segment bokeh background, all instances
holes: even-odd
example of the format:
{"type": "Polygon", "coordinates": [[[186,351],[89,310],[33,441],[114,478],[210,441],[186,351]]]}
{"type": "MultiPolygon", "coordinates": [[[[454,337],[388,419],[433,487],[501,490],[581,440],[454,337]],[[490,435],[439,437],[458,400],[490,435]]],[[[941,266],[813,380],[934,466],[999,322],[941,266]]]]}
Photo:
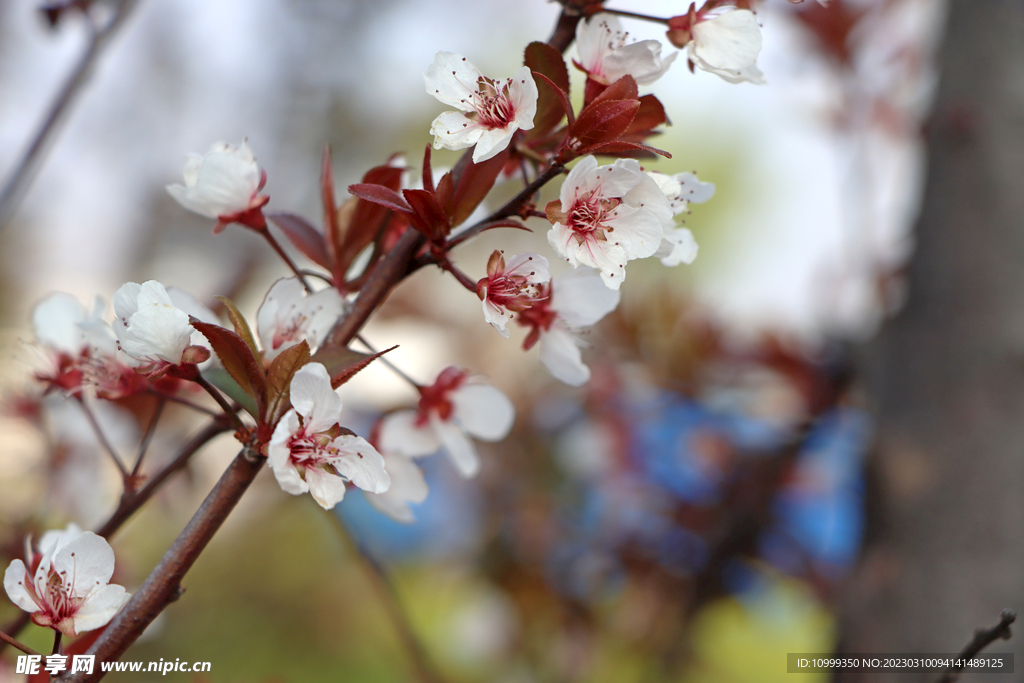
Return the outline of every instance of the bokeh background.
{"type": "MultiPolygon", "coordinates": [[[[692,171],[718,187],[715,197],[685,218],[702,248],[696,264],[667,270],[655,262],[631,263],[620,309],[587,336],[593,381],[581,390],[558,385],[516,339],[503,340],[482,320],[478,301],[437,272],[424,270],[395,292],[366,336],[424,384],[450,363],[484,374],[517,403],[517,424],[506,442],[483,446],[483,473],[463,482],[442,456],[425,461],[431,493],[411,526],[385,519],[354,490],[331,516],[307,499],[286,496],[265,472],[185,581],[187,591],[126,658],[212,661],[211,681],[690,681],[784,681],[786,652],[829,652],[842,645],[843,589],[856,565],[867,522],[865,463],[878,436],[855,352],[901,306],[925,177],[924,124],[933,98],[946,5],[939,0],[833,0],[831,7],[766,0],[759,5],[767,86],[735,85],[686,68],[684,55],[654,87],[673,124],[653,143],[674,155],[648,166],[667,173],[692,171]],[[418,670],[394,622],[398,604],[431,670],[418,670]]],[[[163,187],[179,180],[185,153],[245,138],[267,173],[271,207],[319,219],[319,163],[323,145],[331,145],[338,191],[398,151],[418,166],[431,121],[443,108],[424,92],[421,74],[439,49],[466,54],[486,75],[511,75],[527,42],[547,39],[561,6],[549,3],[286,0],[140,0],[100,60],[0,239],[0,375],[7,408],[0,422],[0,561],[18,556],[22,534],[75,522],[94,527],[116,503],[120,484],[77,408],[51,396],[29,420],[19,406],[32,387],[31,306],[50,290],[108,299],[123,282],[155,279],[187,289],[204,301],[227,293],[252,317],[271,282],[287,273],[264,246],[237,225],[213,237],[210,222],[179,208],[163,187]]],[[[0,4],[0,173],[9,173],[86,42],[84,26],[71,14],[51,29],[32,1],[0,4]]],[[[235,450],[227,437],[215,442],[114,539],[119,579],[132,591],[162,555],[235,450]]],[[[342,390],[350,427],[364,434],[379,414],[414,401],[414,391],[382,366],[373,366],[342,390]]],[[[548,251],[543,221],[529,234],[492,231],[456,254],[459,265],[478,278],[492,249],[548,251]]],[[[132,452],[142,432],[134,417],[113,407],[99,416],[116,448],[132,452]]],[[[167,415],[152,447],[156,463],[197,424],[180,410],[167,415]]],[[[686,12],[680,2],[619,2],[615,8],[661,16],[686,12]]],[[[664,37],[657,24],[623,20],[637,39],[664,37]]],[[[24,640],[43,650],[49,635],[31,626],[24,640]]],[[[453,164],[456,154],[436,153],[435,164],[453,164]]],[[[0,624],[15,613],[0,603],[0,624]]]]}

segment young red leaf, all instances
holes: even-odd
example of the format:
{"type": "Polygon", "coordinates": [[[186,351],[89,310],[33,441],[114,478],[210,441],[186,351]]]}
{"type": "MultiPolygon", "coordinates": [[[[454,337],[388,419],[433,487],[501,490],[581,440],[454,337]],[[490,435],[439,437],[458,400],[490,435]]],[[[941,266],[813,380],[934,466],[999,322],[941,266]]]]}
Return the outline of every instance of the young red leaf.
{"type": "Polygon", "coordinates": [[[267,372],[267,394],[268,398],[267,421],[269,425],[274,425],[288,409],[290,402],[290,384],[293,376],[298,369],[310,362],[310,351],[308,343],[304,340],[298,344],[285,349],[275,358],[267,372]]]}
{"type": "Polygon", "coordinates": [[[329,146],[325,146],[322,158],[321,179],[321,196],[324,214],[324,230],[332,261],[336,261],[338,252],[338,245],[337,241],[339,237],[337,221],[337,207],[334,195],[334,183],[331,162],[331,152],[329,146]]]}
{"type": "Polygon", "coordinates": [[[413,209],[399,193],[391,188],[380,185],[367,183],[349,185],[348,191],[357,197],[392,210],[413,214],[413,209]]]}
{"type": "Polygon", "coordinates": [[[434,193],[434,188],[433,175],[431,165],[431,145],[427,144],[425,148],[425,152],[423,161],[422,178],[423,189],[429,192],[434,193]]]}
{"type": "Polygon", "coordinates": [[[303,218],[294,214],[282,212],[265,214],[284,234],[295,247],[312,261],[325,268],[330,269],[332,260],[327,243],[323,235],[303,218]]]}
{"type": "Polygon", "coordinates": [[[203,322],[190,315],[190,324],[207,339],[228,373],[248,395],[252,396],[256,403],[258,414],[254,416],[262,423],[265,416],[266,402],[266,380],[263,367],[244,340],[236,333],[220,326],[203,322]]]}
{"type": "Polygon", "coordinates": [[[534,120],[534,128],[526,133],[529,140],[542,137],[551,131],[568,111],[571,118],[571,107],[567,107],[560,100],[567,102],[570,90],[569,74],[562,54],[556,49],[546,43],[534,42],[528,45],[525,51],[524,62],[531,70],[535,77],[540,76],[540,83],[537,110],[534,120]]]}
{"type": "Polygon", "coordinates": [[[489,159],[478,164],[470,162],[463,173],[455,189],[452,202],[451,225],[458,225],[465,221],[492,189],[497,178],[509,157],[509,152],[507,148],[489,159]]]}
{"type": "MultiPolygon", "coordinates": [[[[556,104],[560,105],[559,117],[547,132],[550,132],[561,119],[563,115],[567,118],[567,126],[571,127],[575,121],[575,115],[568,94],[560,89],[543,74],[536,74],[540,83],[545,85],[545,88],[539,88],[539,92],[554,92],[556,104]]],[[[533,133],[536,128],[528,133],[528,138],[534,140],[543,137],[540,133],[533,133]]]]}
{"type": "Polygon", "coordinates": [[[258,358],[260,353],[253,334],[246,320],[237,307],[229,298],[222,296],[216,296],[215,298],[223,303],[227,309],[229,317],[236,332],[250,348],[254,355],[258,358]]]}
{"type": "Polygon", "coordinates": [[[631,75],[625,75],[602,90],[588,106],[599,103],[617,100],[638,100],[638,90],[636,82],[631,75]]]}
{"type": "Polygon", "coordinates": [[[343,369],[337,372],[331,373],[331,386],[336,389],[354,377],[353,376],[366,367],[374,360],[398,347],[397,345],[368,356],[365,356],[343,369]]]}
{"type": "Polygon", "coordinates": [[[422,232],[431,240],[437,242],[442,241],[447,235],[451,227],[448,216],[438,201],[435,194],[426,190],[414,189],[407,189],[402,192],[414,212],[410,220],[416,228],[422,232]]]}
{"type": "Polygon", "coordinates": [[[663,124],[669,123],[662,103],[652,93],[639,98],[640,106],[634,118],[622,137],[642,136],[646,137],[653,129],[663,124]]]}
{"type": "Polygon", "coordinates": [[[617,140],[627,130],[641,104],[636,100],[616,100],[595,103],[585,108],[570,131],[569,140],[569,147],[575,154],[580,155],[587,153],[596,146],[617,140]]]}
{"type": "Polygon", "coordinates": [[[587,149],[587,153],[602,155],[607,155],[628,158],[644,157],[653,158],[653,155],[659,155],[669,159],[673,156],[668,152],[643,143],[620,139],[615,141],[593,146],[587,149]]]}

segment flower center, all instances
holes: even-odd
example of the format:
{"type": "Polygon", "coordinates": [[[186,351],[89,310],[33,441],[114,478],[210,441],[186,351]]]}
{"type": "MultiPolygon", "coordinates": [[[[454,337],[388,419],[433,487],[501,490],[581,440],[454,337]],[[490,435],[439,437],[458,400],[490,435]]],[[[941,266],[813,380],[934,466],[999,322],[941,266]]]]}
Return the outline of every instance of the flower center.
{"type": "Polygon", "coordinates": [[[596,198],[592,195],[588,198],[578,198],[568,215],[568,227],[576,233],[577,238],[581,240],[591,236],[595,239],[604,240],[605,223],[611,218],[612,213],[619,204],[621,200],[612,198],[596,198]]]}
{"type": "Polygon", "coordinates": [[[306,315],[300,313],[289,318],[285,325],[278,325],[275,330],[272,341],[272,346],[275,350],[279,348],[286,342],[304,338],[305,334],[305,325],[308,319],[306,315]]]}
{"type": "Polygon", "coordinates": [[[510,78],[501,88],[489,79],[481,78],[479,82],[479,88],[473,95],[473,105],[476,112],[478,122],[490,129],[504,128],[515,119],[515,108],[508,93],[508,86],[511,82],[510,78]]]}

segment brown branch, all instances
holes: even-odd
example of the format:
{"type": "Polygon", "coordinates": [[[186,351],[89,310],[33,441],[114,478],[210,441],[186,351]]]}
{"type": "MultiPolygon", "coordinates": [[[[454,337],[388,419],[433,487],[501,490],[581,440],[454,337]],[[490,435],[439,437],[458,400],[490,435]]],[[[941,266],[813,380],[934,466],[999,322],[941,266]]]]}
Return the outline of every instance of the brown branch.
{"type": "Polygon", "coordinates": [[[84,52],[55,99],[42,123],[25,152],[0,191],[0,231],[4,228],[13,216],[60,124],[67,116],[75,99],[86,84],[99,58],[110,41],[130,13],[138,0],[121,0],[115,7],[113,15],[103,27],[97,29],[86,11],[84,18],[90,30],[89,42],[84,52]]]}
{"type": "MultiPolygon", "coordinates": [[[[129,648],[155,618],[182,593],[180,582],[251,484],[267,459],[247,445],[232,462],[211,491],[189,523],[139,590],[118,614],[86,654],[94,655],[99,662],[115,661],[129,648]]],[[[98,664],[90,674],[82,672],[73,675],[61,676],[58,680],[68,683],[95,683],[106,674],[98,664]]]]}
{"type": "Polygon", "coordinates": [[[1004,609],[1001,614],[1000,622],[989,629],[978,629],[975,633],[973,638],[963,650],[957,655],[958,665],[947,668],[943,676],[939,679],[938,683],[953,683],[958,679],[966,661],[971,659],[993,642],[1000,639],[1009,640],[1012,635],[1010,625],[1016,620],[1016,612],[1009,609],[1004,609]]]}
{"type": "Polygon", "coordinates": [[[37,652],[8,635],[4,632],[0,630],[0,641],[10,645],[30,656],[40,656],[38,652],[37,652]]]}
{"type": "Polygon", "coordinates": [[[171,475],[184,468],[193,455],[203,446],[217,436],[231,429],[231,425],[224,417],[213,421],[200,431],[182,447],[177,457],[147,481],[146,485],[134,493],[123,495],[118,507],[111,516],[95,533],[105,538],[110,538],[144,503],[148,501],[171,475]]]}

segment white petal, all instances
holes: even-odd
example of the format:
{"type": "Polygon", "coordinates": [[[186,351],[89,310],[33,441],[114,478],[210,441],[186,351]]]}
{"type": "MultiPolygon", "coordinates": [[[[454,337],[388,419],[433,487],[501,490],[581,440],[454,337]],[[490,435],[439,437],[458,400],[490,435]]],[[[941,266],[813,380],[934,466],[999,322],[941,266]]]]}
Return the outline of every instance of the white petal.
{"type": "Polygon", "coordinates": [[[38,343],[51,349],[76,355],[82,351],[84,344],[84,336],[77,324],[85,320],[86,312],[77,299],[72,295],[61,292],[55,292],[42,299],[32,310],[31,319],[35,338],[38,343]]]}
{"type": "Polygon", "coordinates": [[[197,162],[196,155],[189,156],[184,171],[185,185],[170,185],[166,189],[177,201],[190,210],[211,218],[238,213],[249,208],[261,180],[261,174],[255,158],[244,141],[238,148],[224,143],[216,143],[210,151],[197,162]]]}
{"type": "Polygon", "coordinates": [[[380,434],[380,443],[382,450],[399,453],[409,457],[415,457],[433,454],[440,448],[440,442],[435,432],[428,423],[421,426],[416,424],[417,413],[413,410],[404,410],[389,415],[382,419],[380,434]]]}
{"type": "Polygon", "coordinates": [[[391,478],[391,486],[386,492],[378,494],[366,493],[367,500],[380,511],[399,522],[411,523],[416,520],[408,503],[422,503],[428,495],[428,487],[420,469],[411,459],[397,454],[386,454],[385,459],[386,468],[391,478]]]}
{"type": "Polygon", "coordinates": [[[550,280],[549,262],[544,256],[534,253],[521,253],[515,255],[508,260],[506,266],[506,274],[525,277],[527,281],[532,284],[546,283],[550,280]]]}
{"type": "Polygon", "coordinates": [[[711,199],[715,192],[715,186],[713,183],[700,181],[694,173],[684,172],[676,175],[672,177],[680,183],[680,189],[679,198],[688,202],[699,203],[703,203],[711,199]]]}
{"type": "Polygon", "coordinates": [[[391,483],[390,477],[385,468],[385,462],[383,458],[371,444],[361,437],[349,435],[341,435],[332,441],[332,446],[342,451],[344,455],[329,458],[329,463],[333,465],[339,474],[361,489],[378,494],[387,491],[391,483]]]}
{"type": "Polygon", "coordinates": [[[566,212],[571,210],[575,198],[586,184],[587,177],[599,167],[595,156],[589,155],[578,160],[576,164],[570,171],[560,189],[561,211],[566,212]]]}
{"type": "Polygon", "coordinates": [[[617,307],[620,300],[620,293],[605,286],[597,272],[591,269],[580,268],[566,273],[556,278],[552,286],[552,301],[551,306],[563,323],[574,328],[580,328],[592,326],[617,307]]]}
{"type": "Polygon", "coordinates": [[[128,601],[131,596],[121,585],[112,584],[103,586],[88,596],[79,608],[73,619],[73,627],[76,633],[80,633],[96,629],[106,625],[128,601]]]}
{"type": "Polygon", "coordinates": [[[513,404],[504,393],[492,386],[484,384],[465,384],[448,395],[453,405],[453,417],[467,433],[477,438],[488,441],[497,441],[503,439],[511,429],[515,418],[515,410],[513,404]]]}
{"type": "Polygon", "coordinates": [[[338,291],[331,287],[306,297],[304,288],[297,278],[282,278],[274,283],[257,312],[257,331],[266,361],[271,361],[283,351],[305,340],[313,351],[318,347],[343,311],[344,303],[338,291]]]}
{"type": "Polygon", "coordinates": [[[504,128],[486,129],[482,129],[477,141],[473,156],[474,163],[480,163],[494,157],[507,147],[517,129],[514,125],[509,125],[504,128]]]}
{"type": "Polygon", "coordinates": [[[144,283],[136,290],[126,285],[115,294],[115,308],[120,322],[124,322],[125,316],[120,312],[130,310],[131,306],[125,304],[124,299],[133,291],[137,291],[135,311],[127,317],[127,325],[120,337],[120,347],[130,356],[145,360],[162,360],[174,364],[180,363],[182,353],[189,344],[194,330],[189,323],[186,313],[175,307],[163,285],[153,280],[144,283]]]}
{"type": "Polygon", "coordinates": [[[574,337],[569,332],[553,327],[541,335],[540,344],[540,360],[553,376],[557,379],[572,386],[580,386],[586,383],[590,377],[590,370],[582,362],[580,349],[574,337]]]}
{"type": "MultiPolygon", "coordinates": [[[[608,245],[620,247],[628,260],[652,256],[661,244],[665,225],[661,218],[645,208],[633,208],[622,203],[614,212],[615,217],[607,221],[608,225],[613,226],[615,230],[614,234],[609,234],[605,247],[606,252],[612,248],[608,245]]],[[[667,201],[661,195],[661,200],[667,205],[667,201]]],[[[667,215],[671,218],[670,210],[667,215]]]]}
{"type": "Polygon", "coordinates": [[[617,42],[616,36],[623,34],[621,23],[617,17],[609,14],[600,13],[578,23],[576,29],[576,45],[580,63],[587,72],[595,76],[600,80],[604,76],[602,71],[604,58],[611,48],[609,43],[617,42]]]}
{"type": "Polygon", "coordinates": [[[290,455],[290,448],[289,443],[291,436],[299,431],[300,427],[299,419],[296,412],[293,408],[283,416],[276,426],[268,447],[268,464],[273,468],[282,467],[289,462],[290,455]]]}
{"type": "Polygon", "coordinates": [[[310,494],[324,509],[331,509],[344,498],[346,490],[346,484],[343,478],[314,467],[315,468],[307,468],[305,474],[310,494]]]}
{"type": "Polygon", "coordinates": [[[666,232],[663,239],[662,246],[656,254],[660,259],[662,264],[669,267],[676,266],[681,263],[690,264],[695,260],[698,252],[698,246],[691,231],[685,228],[678,228],[666,232]]]}
{"type": "Polygon", "coordinates": [[[537,86],[529,67],[524,66],[519,68],[512,78],[508,88],[508,96],[513,105],[515,113],[514,123],[517,129],[528,130],[533,129],[539,93],[537,86]]]}
{"type": "MultiPolygon", "coordinates": [[[[309,490],[309,486],[299,473],[296,467],[289,459],[281,464],[272,466],[274,476],[282,490],[292,495],[301,495],[309,490]]],[[[310,470],[307,470],[307,479],[310,470]]]]}
{"type": "Polygon", "coordinates": [[[478,471],[480,466],[479,459],[474,446],[470,440],[461,429],[449,421],[442,421],[431,415],[431,423],[441,443],[444,447],[459,473],[465,478],[473,477],[478,471]]]}
{"type": "Polygon", "coordinates": [[[59,550],[53,558],[51,570],[64,577],[72,577],[74,581],[72,594],[79,597],[85,596],[109,582],[114,570],[115,559],[113,551],[105,539],[91,532],[85,532],[59,550]]]}
{"type": "Polygon", "coordinates": [[[622,197],[623,202],[633,207],[642,208],[652,213],[659,221],[664,229],[674,228],[674,212],[670,203],[662,189],[650,174],[644,173],[638,183],[622,197]]]}
{"type": "Polygon", "coordinates": [[[600,167],[588,175],[593,178],[591,187],[599,187],[602,195],[611,198],[623,197],[646,177],[640,168],[639,163],[633,159],[618,159],[613,165],[600,167]]]}
{"type": "Polygon", "coordinates": [[[30,612],[39,611],[40,607],[34,601],[24,585],[32,583],[24,564],[21,559],[14,559],[6,569],[4,577],[4,587],[9,597],[14,604],[23,610],[30,612]]]}
{"type": "Polygon", "coordinates": [[[330,375],[321,363],[308,363],[298,370],[293,377],[290,386],[290,397],[292,405],[299,414],[306,418],[303,426],[307,431],[314,432],[326,431],[339,422],[342,408],[341,397],[331,388],[330,375]]]}
{"type": "Polygon", "coordinates": [[[511,313],[506,309],[495,304],[485,299],[482,304],[485,321],[492,325],[506,340],[510,334],[506,326],[511,317],[511,313]]]}
{"type": "Polygon", "coordinates": [[[443,113],[434,119],[431,126],[430,133],[435,136],[434,149],[440,149],[461,150],[475,145],[484,133],[484,129],[476,122],[457,112],[450,111],[443,113]]]}
{"type": "Polygon", "coordinates": [[[603,61],[604,73],[609,83],[614,82],[626,75],[632,76],[638,85],[650,85],[657,81],[669,68],[678,54],[674,53],[662,60],[661,54],[662,44],[656,40],[645,40],[623,46],[614,50],[606,56],[603,61]]]}
{"type": "Polygon", "coordinates": [[[445,104],[467,112],[474,110],[470,96],[477,90],[478,82],[482,75],[466,58],[459,54],[441,51],[435,54],[434,61],[424,74],[424,81],[426,92],[445,104]]]}
{"type": "Polygon", "coordinates": [[[692,29],[693,39],[689,46],[689,57],[701,68],[733,82],[744,80],[761,84],[764,80],[755,63],[761,48],[761,34],[755,15],[749,10],[739,9],[726,12],[696,23],[692,29]]]}

